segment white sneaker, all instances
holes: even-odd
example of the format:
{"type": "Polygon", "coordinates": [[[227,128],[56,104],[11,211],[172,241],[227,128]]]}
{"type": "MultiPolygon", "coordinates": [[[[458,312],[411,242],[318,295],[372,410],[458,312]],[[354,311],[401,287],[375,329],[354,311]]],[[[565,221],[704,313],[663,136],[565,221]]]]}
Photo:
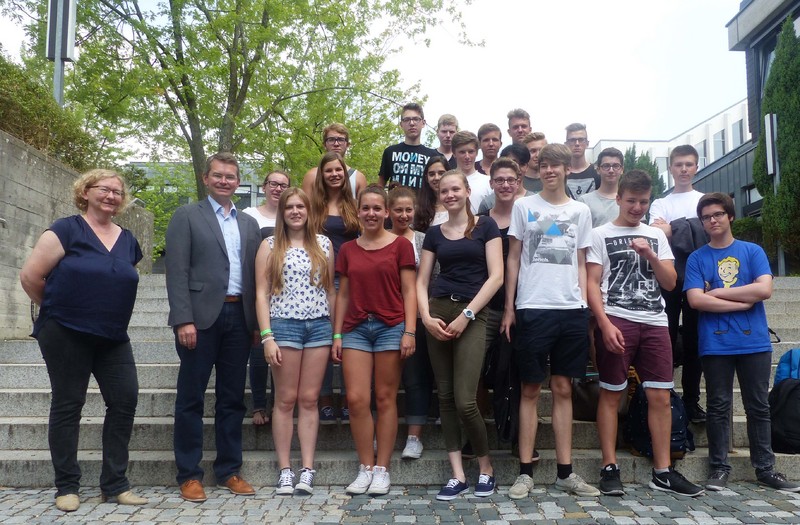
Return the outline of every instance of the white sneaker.
{"type": "Polygon", "coordinates": [[[359,467],[358,477],[346,488],[346,494],[357,495],[366,493],[371,484],[373,476],[372,467],[361,464],[359,467]]]}
{"type": "Polygon", "coordinates": [[[423,450],[423,445],[419,439],[415,436],[409,435],[404,449],[403,450],[401,456],[402,459],[418,459],[421,457],[423,450]]]}
{"type": "Polygon", "coordinates": [[[372,472],[372,480],[367,491],[368,494],[373,496],[378,495],[383,495],[388,494],[390,487],[390,475],[386,468],[382,466],[374,466],[372,472]]]}
{"type": "Polygon", "coordinates": [[[570,492],[581,497],[589,497],[600,496],[601,494],[598,488],[588,484],[579,476],[573,472],[569,476],[569,477],[563,480],[557,477],[555,484],[555,487],[565,492],[570,492]]]}
{"type": "Polygon", "coordinates": [[[521,474],[516,479],[514,483],[509,490],[508,494],[511,499],[522,499],[527,497],[534,486],[534,482],[530,476],[526,474],[521,474]]]}
{"type": "Polygon", "coordinates": [[[281,495],[292,495],[294,492],[294,483],[295,475],[293,471],[289,468],[285,468],[280,471],[277,485],[276,490],[276,494],[281,495]]]}
{"type": "Polygon", "coordinates": [[[311,469],[305,468],[301,470],[298,483],[295,486],[295,493],[302,495],[313,495],[313,482],[316,471],[311,469]]]}

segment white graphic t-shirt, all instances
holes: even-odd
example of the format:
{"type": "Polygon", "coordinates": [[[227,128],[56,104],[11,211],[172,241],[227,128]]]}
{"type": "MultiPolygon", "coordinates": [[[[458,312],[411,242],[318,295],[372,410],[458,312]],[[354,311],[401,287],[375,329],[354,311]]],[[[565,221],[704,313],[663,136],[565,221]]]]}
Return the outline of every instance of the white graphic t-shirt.
{"type": "Polygon", "coordinates": [[[634,322],[657,326],[669,326],[659,285],[651,265],[645,258],[638,255],[629,245],[634,238],[645,238],[660,260],[675,260],[663,230],[642,224],[636,227],[622,227],[608,223],[592,230],[592,244],[587,253],[587,263],[594,263],[603,265],[601,288],[606,314],[622,318],[634,322]]]}
{"type": "Polygon", "coordinates": [[[518,199],[514,205],[508,234],[523,242],[517,288],[516,309],[570,309],[585,308],[586,304],[582,297],[579,283],[577,251],[588,247],[591,243],[591,214],[589,208],[583,203],[571,200],[561,205],[552,205],[537,194],[518,199]]]}

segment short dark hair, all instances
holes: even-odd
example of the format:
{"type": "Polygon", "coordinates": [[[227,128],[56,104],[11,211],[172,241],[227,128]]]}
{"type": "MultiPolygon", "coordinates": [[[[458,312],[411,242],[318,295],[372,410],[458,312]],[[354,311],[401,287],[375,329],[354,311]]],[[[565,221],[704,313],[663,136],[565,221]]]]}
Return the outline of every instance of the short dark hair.
{"type": "Polygon", "coordinates": [[[586,131],[586,125],[581,123],[573,123],[568,125],[565,129],[567,133],[579,131],[586,131]]]}
{"type": "Polygon", "coordinates": [[[505,147],[500,153],[498,157],[507,157],[511,156],[517,158],[521,164],[527,164],[530,160],[531,156],[529,151],[527,147],[523,145],[525,143],[515,143],[505,147]]]}
{"type": "Polygon", "coordinates": [[[626,190],[638,194],[652,191],[652,180],[650,174],[640,169],[633,169],[621,176],[619,180],[618,191],[618,196],[622,196],[626,190]]]}
{"type": "Polygon", "coordinates": [[[207,159],[203,176],[207,176],[210,174],[211,166],[212,162],[217,161],[226,164],[232,165],[236,167],[237,173],[237,178],[239,178],[240,173],[239,166],[238,162],[236,158],[232,153],[228,152],[218,152],[208,157],[207,159]]]}
{"type": "Polygon", "coordinates": [[[401,111],[400,116],[407,111],[414,111],[418,113],[423,120],[425,118],[423,109],[421,105],[412,101],[411,103],[407,103],[403,105],[401,111]]]}
{"type": "Polygon", "coordinates": [[[473,144],[476,146],[476,150],[479,146],[479,141],[477,136],[473,133],[469,131],[460,131],[455,133],[452,139],[451,143],[451,147],[453,151],[462,146],[466,144],[473,144]]]}
{"type": "Polygon", "coordinates": [[[500,133],[502,139],[502,132],[500,128],[495,124],[491,123],[487,123],[480,126],[477,133],[477,137],[479,141],[487,134],[491,132],[496,132],[500,133]]]}
{"type": "Polygon", "coordinates": [[[720,205],[726,213],[732,222],[735,218],[735,208],[733,200],[728,194],[716,192],[707,194],[700,198],[697,207],[697,215],[699,219],[702,215],[703,208],[712,205],[720,205]]]}
{"type": "Polygon", "coordinates": [[[669,159],[669,165],[671,166],[673,162],[675,157],[682,156],[693,156],[695,159],[695,163],[699,162],[699,155],[696,149],[691,145],[686,144],[677,146],[670,152],[669,159]]]}
{"type": "Polygon", "coordinates": [[[620,164],[624,164],[624,156],[622,152],[618,149],[613,147],[609,147],[602,150],[598,156],[598,161],[597,159],[596,165],[599,167],[604,157],[611,157],[619,159],[620,164]]]}
{"type": "Polygon", "coordinates": [[[497,170],[505,168],[513,170],[518,178],[521,174],[521,170],[518,164],[511,158],[506,156],[502,156],[497,158],[492,164],[490,168],[490,178],[493,179],[495,174],[497,170]]]}

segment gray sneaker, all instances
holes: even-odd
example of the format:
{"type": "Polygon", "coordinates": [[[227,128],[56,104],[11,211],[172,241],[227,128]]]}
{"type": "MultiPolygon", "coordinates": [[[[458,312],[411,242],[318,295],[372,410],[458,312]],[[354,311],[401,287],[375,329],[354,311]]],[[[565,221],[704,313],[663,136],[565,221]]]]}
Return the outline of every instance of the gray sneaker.
{"type": "Polygon", "coordinates": [[[586,483],[582,478],[573,472],[565,479],[556,478],[555,487],[565,492],[570,492],[581,497],[592,497],[601,495],[600,491],[595,487],[586,483]]]}
{"type": "Polygon", "coordinates": [[[705,484],[705,488],[712,491],[720,491],[725,489],[727,485],[729,477],[729,472],[722,470],[716,470],[710,474],[705,484]]]}
{"type": "Polygon", "coordinates": [[[758,482],[761,484],[776,490],[781,490],[791,492],[800,492],[800,485],[787,479],[784,474],[776,472],[769,472],[758,477],[758,482]]]}
{"type": "Polygon", "coordinates": [[[509,490],[508,494],[511,499],[522,499],[527,497],[534,486],[534,482],[530,476],[526,474],[521,474],[516,479],[514,483],[509,490]]]}

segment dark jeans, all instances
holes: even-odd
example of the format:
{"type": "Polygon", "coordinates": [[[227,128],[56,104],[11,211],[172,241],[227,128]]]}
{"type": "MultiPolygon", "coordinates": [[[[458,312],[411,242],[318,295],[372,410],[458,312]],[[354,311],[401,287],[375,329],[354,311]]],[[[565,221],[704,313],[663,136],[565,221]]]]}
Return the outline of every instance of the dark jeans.
{"type": "Polygon", "coordinates": [[[698,351],[698,311],[690,307],[686,293],[682,292],[683,280],[678,279],[676,286],[672,291],[661,290],[665,303],[665,309],[669,324],[669,331],[673,352],[673,365],[677,367],[681,363],[683,367],[681,383],[683,400],[687,405],[700,402],[700,382],[703,370],[698,351]],[[682,323],[681,340],[682,353],[678,353],[678,328],[682,323]]]}
{"type": "Polygon", "coordinates": [[[174,451],[178,473],[176,478],[179,484],[191,479],[202,480],[204,472],[200,465],[203,449],[203,423],[204,397],[212,369],[216,369],[215,437],[217,454],[213,467],[217,481],[222,484],[233,475],[238,474],[242,464],[242,424],[245,413],[244,390],[251,338],[246,326],[242,303],[225,303],[218,318],[210,328],[197,331],[197,346],[192,351],[179,344],[176,337],[176,349],[181,362],[178,376],[174,431],[174,451]]]}
{"type": "Polygon", "coordinates": [[[269,367],[265,359],[263,345],[257,344],[250,349],[249,368],[250,386],[253,405],[253,410],[267,410],[271,405],[270,401],[273,397],[272,393],[268,396],[267,391],[268,379],[270,372],[269,367]]]}
{"type": "Polygon", "coordinates": [[[738,378],[746,415],[751,464],[756,470],[757,475],[771,471],[774,466],[774,456],[771,446],[771,426],[768,396],[772,356],[771,351],[751,354],[716,356],[706,356],[702,358],[705,372],[707,396],[707,422],[706,429],[709,446],[709,463],[711,471],[720,470],[730,471],[731,467],[727,460],[730,435],[730,412],[732,404],[734,372],[738,378]]]}
{"type": "Polygon", "coordinates": [[[49,421],[48,438],[55,475],[56,495],[78,494],[81,476],[77,455],[81,414],[85,401],[90,376],[94,374],[106,406],[102,438],[103,455],[100,482],[101,493],[112,497],[130,489],[130,485],[126,475],[129,454],[128,449],[138,398],[138,379],[130,342],[120,342],[66,328],[55,321],[49,319],[39,332],[38,341],[50,378],[52,393],[49,421]]]}
{"type": "Polygon", "coordinates": [[[427,336],[426,331],[422,327],[422,323],[418,319],[415,353],[404,361],[402,379],[405,392],[405,417],[407,425],[425,425],[428,419],[433,383],[433,373],[428,353],[427,336]]]}

